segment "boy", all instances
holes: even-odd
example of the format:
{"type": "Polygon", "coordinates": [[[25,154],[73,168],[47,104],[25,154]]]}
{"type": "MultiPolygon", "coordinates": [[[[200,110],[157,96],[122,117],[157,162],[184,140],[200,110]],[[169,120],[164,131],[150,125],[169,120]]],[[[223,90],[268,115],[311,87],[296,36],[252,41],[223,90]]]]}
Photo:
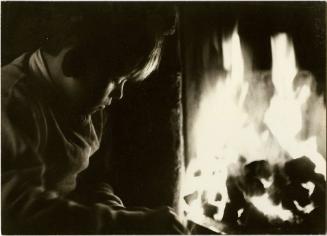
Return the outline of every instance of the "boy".
{"type": "Polygon", "coordinates": [[[168,206],[160,209],[126,209],[119,198],[115,196],[106,184],[102,184],[92,192],[94,202],[88,205],[71,200],[70,195],[76,187],[76,179],[79,173],[88,166],[89,158],[99,147],[105,121],[105,113],[103,109],[111,103],[112,99],[121,99],[124,83],[131,80],[143,80],[156,68],[159,62],[161,47],[165,35],[171,34],[171,25],[154,8],[113,4],[101,7],[94,4],[73,5],[64,4],[62,9],[53,12],[44,41],[40,49],[32,53],[26,53],[2,69],[2,233],[7,234],[108,234],[112,233],[155,234],[182,234],[187,232],[168,206]]]}

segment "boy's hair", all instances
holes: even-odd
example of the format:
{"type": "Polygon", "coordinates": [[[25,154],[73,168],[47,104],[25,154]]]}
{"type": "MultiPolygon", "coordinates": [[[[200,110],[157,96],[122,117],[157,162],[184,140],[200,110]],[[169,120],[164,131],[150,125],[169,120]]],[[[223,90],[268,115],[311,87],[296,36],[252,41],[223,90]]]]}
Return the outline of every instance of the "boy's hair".
{"type": "Polygon", "coordinates": [[[73,46],[74,52],[65,68],[75,75],[84,75],[85,64],[97,67],[95,68],[107,68],[111,76],[123,75],[132,76],[137,79],[144,79],[157,65],[160,57],[160,53],[164,36],[171,33],[175,23],[175,13],[174,9],[166,4],[144,3],[102,3],[57,3],[52,7],[46,34],[42,49],[47,52],[54,55],[60,52],[64,47],[73,46]]]}

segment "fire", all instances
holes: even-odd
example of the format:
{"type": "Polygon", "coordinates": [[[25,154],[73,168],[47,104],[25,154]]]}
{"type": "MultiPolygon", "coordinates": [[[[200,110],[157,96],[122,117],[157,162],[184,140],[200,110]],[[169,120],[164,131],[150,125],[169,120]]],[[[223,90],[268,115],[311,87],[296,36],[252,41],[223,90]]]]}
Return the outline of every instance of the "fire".
{"type": "Polygon", "coordinates": [[[279,218],[285,221],[288,220],[292,220],[293,218],[292,212],[288,210],[282,209],[284,208],[280,205],[282,204],[274,205],[272,204],[268,194],[266,192],[264,195],[260,196],[256,196],[249,199],[252,204],[258,209],[260,209],[264,210],[263,212],[268,218],[273,219],[279,218]]]}
{"type": "MultiPolygon", "coordinates": [[[[275,35],[271,38],[272,57],[272,68],[271,73],[257,73],[246,67],[244,60],[252,60],[244,55],[236,27],[232,35],[223,37],[222,43],[224,72],[216,74],[216,83],[212,86],[207,86],[201,99],[192,131],[192,142],[195,147],[195,152],[187,168],[182,186],[182,196],[181,205],[188,219],[198,222],[211,214],[213,219],[220,222],[223,218],[226,204],[230,202],[226,181],[230,177],[240,177],[242,186],[245,175],[244,167],[253,161],[264,160],[271,166],[282,167],[286,161],[306,155],[316,165],[315,172],[325,175],[326,169],[325,151],[326,123],[319,121],[318,117],[325,116],[326,110],[322,98],[315,94],[313,76],[308,72],[299,71],[292,41],[285,32],[275,35]],[[209,205],[213,212],[206,210],[209,205]],[[270,78],[268,82],[262,78],[270,78]]],[[[274,204],[269,194],[274,187],[271,173],[270,176],[254,178],[266,193],[259,194],[243,191],[244,198],[270,219],[294,220],[294,214],[289,210],[282,207],[281,203],[274,204]]],[[[312,204],[302,208],[295,200],[297,209],[307,212],[312,208],[312,204]]],[[[243,214],[244,208],[237,210],[238,218],[243,214]]],[[[313,187],[308,183],[302,186],[309,186],[311,196],[313,187]]]]}
{"type": "Polygon", "coordinates": [[[272,80],[274,85],[275,91],[273,98],[271,100],[270,105],[265,115],[265,122],[274,136],[285,151],[287,151],[291,157],[295,158],[305,155],[311,158],[316,165],[316,172],[325,175],[326,169],[325,159],[317,150],[317,143],[316,136],[306,137],[301,137],[301,132],[303,129],[305,109],[305,106],[308,106],[308,101],[311,95],[311,81],[314,79],[307,75],[301,75],[310,82],[305,81],[295,89],[294,82],[298,73],[296,62],[294,49],[292,43],[288,38],[286,34],[279,34],[271,39],[273,65],[272,74],[272,80]]]}

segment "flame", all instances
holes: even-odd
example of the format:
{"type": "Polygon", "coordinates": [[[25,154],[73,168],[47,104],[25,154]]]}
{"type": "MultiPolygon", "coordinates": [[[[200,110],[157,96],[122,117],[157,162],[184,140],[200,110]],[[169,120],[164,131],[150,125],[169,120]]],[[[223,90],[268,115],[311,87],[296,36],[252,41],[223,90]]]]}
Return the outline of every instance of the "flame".
{"type": "Polygon", "coordinates": [[[309,157],[316,166],[316,172],[322,174],[326,177],[326,162],[324,157],[318,152],[316,135],[305,139],[301,139],[299,135],[303,129],[304,115],[303,107],[307,104],[311,94],[310,83],[304,83],[297,88],[294,88],[294,81],[298,73],[298,70],[296,64],[294,48],[292,42],[284,32],[271,38],[272,56],[272,80],[275,90],[274,96],[271,100],[269,108],[266,112],[264,120],[272,133],[282,147],[291,157],[296,158],[304,155],[309,157]]]}
{"type": "Polygon", "coordinates": [[[264,195],[260,196],[251,197],[249,200],[257,209],[262,210],[264,209],[263,213],[270,219],[281,219],[285,221],[288,220],[293,220],[293,215],[291,211],[283,209],[283,208],[280,204],[276,205],[272,204],[271,199],[270,201],[269,196],[266,192],[264,195]]]}
{"type": "MultiPolygon", "coordinates": [[[[282,165],[290,158],[296,158],[304,155],[310,158],[316,166],[315,172],[325,175],[326,169],[325,153],[320,152],[325,149],[321,144],[325,145],[326,124],[318,120],[319,115],[326,114],[326,109],[321,98],[314,93],[313,77],[310,73],[299,72],[292,41],[285,33],[277,34],[271,38],[272,57],[272,73],[259,74],[246,67],[241,43],[236,27],[231,35],[223,37],[222,45],[224,73],[216,73],[215,85],[207,86],[201,99],[196,115],[191,137],[195,152],[186,170],[185,177],[181,186],[182,196],[187,196],[193,193],[197,193],[191,201],[187,202],[182,198],[182,207],[188,218],[198,221],[205,216],[202,197],[205,193],[205,201],[217,207],[218,211],[214,216],[214,220],[221,221],[223,217],[225,206],[230,201],[227,191],[226,181],[229,176],[242,176],[244,164],[257,160],[267,160],[271,165],[275,164],[282,165]],[[271,76],[271,84],[263,82],[262,76],[271,76]],[[273,95],[269,96],[269,91],[274,91],[273,95]]],[[[282,208],[281,204],[274,205],[267,192],[260,196],[249,196],[245,194],[245,199],[250,202],[270,219],[294,220],[293,212],[282,208]]],[[[272,179],[261,178],[260,180],[266,190],[271,188],[273,183],[272,179]]],[[[238,216],[242,213],[244,209],[238,209],[238,216]]],[[[308,212],[311,208],[307,207],[304,211],[308,212]]]]}
{"type": "MultiPolygon", "coordinates": [[[[243,59],[239,37],[235,29],[231,37],[226,38],[223,43],[224,67],[230,70],[225,80],[218,80],[215,88],[208,92],[206,99],[203,99],[194,129],[194,141],[196,152],[196,158],[190,164],[186,173],[186,181],[183,186],[185,194],[197,190],[201,193],[205,192],[209,193],[207,197],[209,202],[217,206],[219,210],[216,216],[216,220],[221,220],[223,216],[224,208],[229,199],[225,182],[228,176],[227,166],[233,159],[235,162],[239,154],[233,149],[238,150],[231,145],[234,138],[232,134],[241,129],[246,119],[242,107],[247,90],[247,86],[244,86],[243,73],[243,59]],[[197,170],[201,170],[203,174],[198,177],[194,177],[194,174],[197,170]],[[214,201],[217,192],[221,195],[220,201],[214,201]],[[211,115],[207,115],[209,110],[211,115]]],[[[192,213],[196,212],[200,213],[202,208],[200,199],[191,203],[191,207],[194,211],[192,213]]]]}
{"type": "Polygon", "coordinates": [[[310,212],[314,210],[314,205],[315,204],[311,203],[303,207],[301,207],[297,201],[293,201],[294,205],[296,206],[297,210],[301,211],[307,214],[312,213],[310,212]]]}
{"type": "Polygon", "coordinates": [[[310,181],[302,184],[301,183],[302,187],[303,187],[309,191],[309,193],[310,197],[312,193],[313,193],[315,185],[310,181]]]}

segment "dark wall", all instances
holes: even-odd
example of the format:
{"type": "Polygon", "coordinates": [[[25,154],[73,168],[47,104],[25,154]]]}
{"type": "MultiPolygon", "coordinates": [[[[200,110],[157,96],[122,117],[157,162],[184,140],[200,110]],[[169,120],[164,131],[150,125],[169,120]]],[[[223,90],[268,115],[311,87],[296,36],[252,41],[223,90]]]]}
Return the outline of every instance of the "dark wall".
{"type": "Polygon", "coordinates": [[[110,109],[111,118],[110,121],[111,127],[107,143],[102,143],[111,147],[111,158],[107,159],[108,172],[110,181],[115,188],[118,195],[122,197],[127,205],[144,205],[152,207],[162,205],[177,205],[179,173],[183,163],[182,120],[181,93],[181,77],[178,76],[179,72],[176,43],[176,37],[172,37],[167,42],[161,64],[159,70],[148,79],[140,84],[132,84],[126,87],[126,96],[119,102],[113,105],[110,109]]]}
{"type": "Polygon", "coordinates": [[[1,54],[1,64],[4,65],[8,63],[23,53],[29,51],[33,51],[38,48],[39,48],[42,42],[47,23],[49,19],[49,12],[52,4],[48,3],[16,2],[17,3],[5,2],[1,2],[1,45],[2,49],[1,54]]]}

